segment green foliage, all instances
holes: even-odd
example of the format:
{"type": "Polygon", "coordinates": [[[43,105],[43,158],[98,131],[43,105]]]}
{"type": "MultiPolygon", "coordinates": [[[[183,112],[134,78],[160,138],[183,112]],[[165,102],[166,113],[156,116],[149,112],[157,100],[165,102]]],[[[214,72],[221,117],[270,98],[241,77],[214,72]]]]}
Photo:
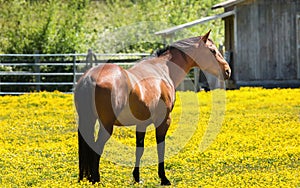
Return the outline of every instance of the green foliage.
{"type": "Polygon", "coordinates": [[[1,28],[1,43],[0,53],[33,53],[37,51],[40,53],[70,53],[80,49],[80,37],[82,34],[82,28],[84,24],[84,19],[86,7],[88,1],[84,0],[76,1],[66,1],[62,2],[57,0],[41,1],[24,1],[13,0],[11,1],[1,1],[0,4],[1,8],[0,12],[1,16],[0,20],[1,28]]]}
{"type": "MultiPolygon", "coordinates": [[[[155,32],[174,26],[199,19],[203,17],[219,13],[211,10],[212,5],[221,1],[219,0],[207,1],[187,0],[181,1],[177,0],[161,1],[125,0],[121,1],[115,0],[105,2],[93,2],[94,6],[90,6],[89,12],[97,11],[89,15],[89,19],[93,20],[93,24],[87,26],[87,31],[101,33],[101,38],[97,38],[90,42],[91,46],[100,52],[105,52],[109,51],[118,52],[139,52],[152,51],[157,48],[160,44],[165,42],[161,37],[154,34],[155,32]],[[152,43],[152,46],[146,44],[142,45],[132,46],[131,43],[140,43],[140,41],[144,41],[152,43]],[[110,42],[110,41],[117,41],[121,44],[122,49],[120,50],[118,45],[110,42]],[[123,31],[133,29],[131,28],[136,27],[131,31],[123,31]],[[107,41],[107,37],[111,40],[107,41]],[[117,45],[119,48],[115,49],[117,45]],[[124,43],[129,45],[124,45],[124,43]]],[[[212,37],[217,43],[221,43],[223,38],[222,20],[216,20],[218,21],[211,22],[184,30],[178,31],[172,39],[168,39],[167,43],[180,39],[201,35],[211,29],[213,30],[212,37]]]]}
{"type": "MultiPolygon", "coordinates": [[[[179,1],[179,0],[158,1],[154,0],[104,0],[100,1],[78,0],[61,1],[57,0],[44,0],[40,1],[32,0],[12,0],[10,1],[0,0],[0,27],[1,31],[0,38],[0,53],[33,53],[37,51],[40,53],[72,53],[75,51],[81,53],[85,53],[89,47],[98,52],[149,52],[158,47],[163,43],[162,39],[154,34],[155,32],[166,28],[198,19],[202,17],[218,13],[209,9],[212,5],[221,1],[219,0],[208,0],[204,1],[190,0],[179,1]]],[[[222,22],[219,20],[176,33],[174,40],[181,38],[202,34],[210,29],[213,30],[213,39],[220,43],[223,35],[222,22]]]]}

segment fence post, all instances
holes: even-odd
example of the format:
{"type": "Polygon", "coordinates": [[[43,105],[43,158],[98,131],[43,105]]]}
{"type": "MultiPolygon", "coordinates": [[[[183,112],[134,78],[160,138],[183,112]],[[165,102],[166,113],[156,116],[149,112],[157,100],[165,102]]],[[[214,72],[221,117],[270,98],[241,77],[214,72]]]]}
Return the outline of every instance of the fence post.
{"type": "Polygon", "coordinates": [[[76,84],[77,81],[76,76],[77,69],[76,68],[76,56],[74,52],[73,61],[73,91],[74,91],[76,84]]]}
{"type": "Polygon", "coordinates": [[[93,58],[95,62],[97,61],[97,57],[96,56],[93,52],[92,49],[88,49],[88,51],[86,59],[86,70],[92,67],[93,67],[93,58]]]}
{"type": "MultiPolygon", "coordinates": [[[[40,64],[40,60],[39,56],[35,56],[34,59],[35,59],[34,64],[35,62],[34,69],[35,73],[40,73],[40,67],[39,62],[40,64]]],[[[37,74],[35,77],[35,82],[41,83],[39,82],[41,82],[40,74],[37,74]]],[[[36,91],[40,92],[38,91],[40,91],[40,85],[37,84],[36,87],[36,91]]],[[[39,54],[39,51],[37,50],[36,49],[35,54],[39,54]]]]}

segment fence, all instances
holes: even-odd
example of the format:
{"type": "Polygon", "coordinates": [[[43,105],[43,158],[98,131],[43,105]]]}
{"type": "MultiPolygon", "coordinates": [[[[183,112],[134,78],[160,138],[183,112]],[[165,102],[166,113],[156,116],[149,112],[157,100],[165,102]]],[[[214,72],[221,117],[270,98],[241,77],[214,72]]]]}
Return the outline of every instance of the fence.
{"type": "Polygon", "coordinates": [[[68,86],[71,88],[68,92],[72,92],[72,90],[75,86],[78,79],[84,72],[88,68],[95,65],[108,62],[115,63],[126,68],[132,66],[137,60],[150,55],[145,53],[121,54],[94,54],[90,49],[87,54],[0,54],[0,95],[6,95],[8,94],[13,95],[22,94],[29,91],[18,91],[16,87],[27,86],[35,89],[33,91],[41,91],[41,88],[47,86],[68,86]],[[42,78],[44,77],[48,77],[51,76],[57,77],[62,76],[72,77],[72,80],[64,82],[59,82],[55,81],[51,82],[48,81],[44,82],[42,78]],[[41,71],[41,68],[50,67],[54,67],[52,66],[66,67],[61,69],[65,70],[67,66],[72,70],[61,72],[47,72],[41,71]],[[17,76],[22,77],[26,81],[11,81],[10,77],[11,78],[17,76]],[[3,89],[3,87],[15,87],[16,89],[15,91],[8,91],[3,89]],[[28,67],[23,71],[15,71],[16,67],[22,68],[20,67],[28,67]],[[13,61],[12,59],[18,59],[17,61],[13,61]],[[57,61],[57,59],[62,59],[62,61],[57,61]],[[26,79],[26,77],[30,77],[30,79],[26,79]],[[26,61],[23,61],[25,57],[26,61]]]}
{"type": "MultiPolygon", "coordinates": [[[[91,67],[103,63],[114,63],[126,68],[133,66],[138,60],[151,55],[146,53],[118,54],[94,54],[90,49],[87,54],[0,54],[0,95],[17,95],[31,92],[44,90],[51,91],[55,87],[60,91],[67,93],[71,93],[75,87],[77,82],[81,75],[83,75],[86,70],[91,67]],[[62,72],[57,70],[53,72],[49,71],[42,71],[41,68],[50,67],[57,67],[55,66],[66,67],[71,67],[71,70],[62,72]],[[59,79],[64,81],[62,82],[54,81],[50,82],[43,79],[45,77],[63,77],[68,79],[59,79]],[[31,71],[27,68],[23,71],[16,71],[16,67],[31,67],[31,71]],[[21,82],[20,78],[16,81],[12,79],[15,75],[24,78],[21,82]],[[19,91],[18,88],[24,86],[28,87],[26,91],[19,91]],[[30,58],[25,61],[20,61],[20,58],[30,58]],[[52,86],[52,89],[48,90],[46,86],[52,86]],[[66,86],[60,90],[59,86],[66,86]],[[7,88],[13,88],[13,90],[7,90],[7,88]],[[58,57],[62,60],[57,61],[58,57]],[[13,61],[13,59],[18,59],[17,61],[13,61]],[[30,80],[25,78],[30,77],[30,80]]],[[[215,83],[215,78],[211,78],[204,76],[204,74],[199,72],[199,69],[195,68],[180,85],[176,90],[187,90],[198,91],[202,89],[210,88],[211,84],[208,87],[207,77],[215,83]]]]}

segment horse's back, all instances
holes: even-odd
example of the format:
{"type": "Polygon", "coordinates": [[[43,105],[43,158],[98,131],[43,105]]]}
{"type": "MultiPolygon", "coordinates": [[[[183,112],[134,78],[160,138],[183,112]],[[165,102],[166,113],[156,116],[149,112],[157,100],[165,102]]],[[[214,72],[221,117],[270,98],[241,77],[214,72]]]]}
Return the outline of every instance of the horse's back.
{"type": "MultiPolygon", "coordinates": [[[[131,113],[136,120],[137,124],[145,124],[158,122],[158,118],[163,116],[163,112],[167,115],[172,109],[175,99],[175,92],[173,84],[168,74],[166,63],[165,59],[152,58],[154,59],[148,59],[141,62],[132,68],[127,71],[127,73],[131,83],[131,88],[129,96],[129,105],[131,113]]],[[[128,117],[128,113],[120,113],[120,119],[125,119],[128,117]]]]}
{"type": "Polygon", "coordinates": [[[127,78],[126,73],[120,66],[113,64],[101,64],[88,70],[79,80],[75,89],[75,95],[81,92],[82,92],[83,88],[89,87],[101,89],[115,90],[116,89],[124,89],[122,88],[115,88],[121,86],[125,87],[128,83],[128,79],[127,78]]]}
{"type": "MultiPolygon", "coordinates": [[[[122,68],[117,65],[113,64],[104,64],[92,68],[86,72],[84,76],[80,80],[76,88],[75,93],[75,102],[80,101],[85,101],[88,99],[80,99],[76,96],[87,98],[91,98],[93,104],[91,105],[95,107],[96,112],[102,123],[106,124],[110,124],[115,121],[116,117],[124,106],[126,102],[128,94],[128,79],[125,72],[122,68]]],[[[91,104],[91,102],[88,103],[91,104]]]]}

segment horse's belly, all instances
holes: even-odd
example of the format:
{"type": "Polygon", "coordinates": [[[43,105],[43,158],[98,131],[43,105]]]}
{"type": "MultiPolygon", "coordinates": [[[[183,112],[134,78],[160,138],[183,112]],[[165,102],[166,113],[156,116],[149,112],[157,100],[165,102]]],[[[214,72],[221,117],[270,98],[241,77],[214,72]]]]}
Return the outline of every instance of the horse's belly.
{"type": "Polygon", "coordinates": [[[116,123],[114,124],[119,125],[127,126],[136,125],[148,125],[152,123],[151,117],[147,118],[148,119],[142,118],[142,119],[135,116],[130,109],[129,106],[126,106],[119,114],[117,117],[116,123]]]}

